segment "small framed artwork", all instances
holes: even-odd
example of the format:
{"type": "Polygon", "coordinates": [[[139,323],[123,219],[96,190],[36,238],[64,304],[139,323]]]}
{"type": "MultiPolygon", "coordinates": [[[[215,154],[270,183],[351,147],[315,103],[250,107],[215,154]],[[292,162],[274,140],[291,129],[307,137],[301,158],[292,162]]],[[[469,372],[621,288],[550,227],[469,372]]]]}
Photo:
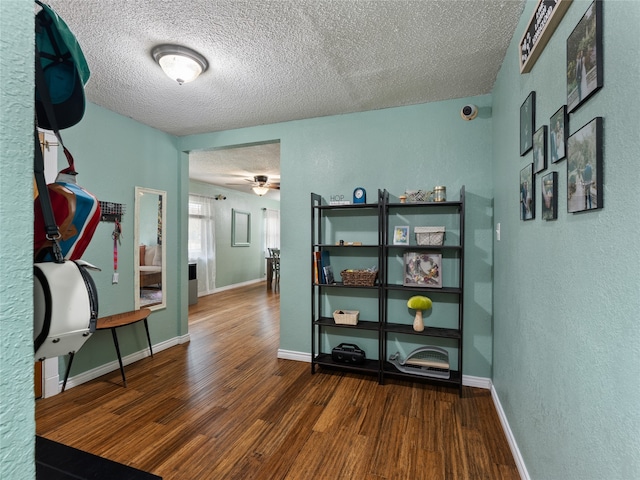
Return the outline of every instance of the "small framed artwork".
{"type": "Polygon", "coordinates": [[[394,228],[393,241],[393,245],[409,245],[409,226],[397,226],[394,228]]]}
{"type": "Polygon", "coordinates": [[[251,242],[251,214],[247,212],[244,212],[232,209],[232,226],[231,230],[232,238],[232,247],[245,246],[250,246],[251,242]]]}
{"type": "Polygon", "coordinates": [[[533,142],[533,153],[534,173],[539,173],[547,168],[547,127],[545,124],[534,133],[533,142]]]}
{"type": "Polygon", "coordinates": [[[520,219],[525,221],[535,218],[535,184],[533,181],[533,164],[531,163],[520,171],[520,219]]]}
{"type": "Polygon", "coordinates": [[[602,0],[595,0],[589,7],[581,19],[567,39],[566,49],[567,53],[566,61],[567,89],[567,107],[569,113],[573,112],[603,86],[603,41],[602,0]]]}
{"type": "Polygon", "coordinates": [[[442,255],[438,254],[413,252],[408,252],[404,254],[404,267],[403,286],[414,286],[436,288],[442,288],[442,277],[441,273],[442,267],[442,255]]]}
{"type": "Polygon", "coordinates": [[[545,220],[557,220],[557,192],[558,188],[557,181],[557,172],[551,172],[542,177],[541,185],[542,193],[542,218],[545,220]]]}
{"type": "Polygon", "coordinates": [[[596,117],[569,137],[567,145],[567,207],[569,213],[575,213],[603,208],[603,152],[602,143],[603,121],[602,117],[596,117]]]}
{"type": "Polygon", "coordinates": [[[550,119],[549,140],[549,145],[550,159],[552,163],[558,162],[566,157],[566,145],[568,138],[569,128],[568,121],[567,106],[563,105],[550,119]]]}
{"type": "Polygon", "coordinates": [[[521,106],[520,111],[520,155],[523,156],[533,147],[533,133],[535,129],[535,91],[532,91],[521,106]]]}

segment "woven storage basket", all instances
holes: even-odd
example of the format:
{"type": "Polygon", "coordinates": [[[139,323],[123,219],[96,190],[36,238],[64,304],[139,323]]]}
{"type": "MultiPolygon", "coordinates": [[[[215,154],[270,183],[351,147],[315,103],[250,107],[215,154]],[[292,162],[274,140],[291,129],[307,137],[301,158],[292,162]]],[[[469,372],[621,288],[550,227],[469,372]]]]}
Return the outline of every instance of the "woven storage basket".
{"type": "Polygon", "coordinates": [[[333,317],[336,324],[353,325],[357,325],[358,321],[359,311],[343,310],[337,310],[333,312],[333,317]]]}
{"type": "Polygon", "coordinates": [[[341,275],[344,285],[361,286],[373,286],[378,273],[377,271],[373,272],[366,270],[342,270],[341,275]]]}
{"type": "Polygon", "coordinates": [[[411,203],[420,202],[425,202],[428,200],[429,194],[430,192],[425,191],[421,190],[416,190],[418,191],[406,191],[405,194],[407,197],[407,202],[411,203]]]}
{"type": "Polygon", "coordinates": [[[445,232],[445,226],[440,226],[428,227],[415,227],[414,230],[416,236],[416,240],[418,245],[443,245],[444,236],[445,232]]]}

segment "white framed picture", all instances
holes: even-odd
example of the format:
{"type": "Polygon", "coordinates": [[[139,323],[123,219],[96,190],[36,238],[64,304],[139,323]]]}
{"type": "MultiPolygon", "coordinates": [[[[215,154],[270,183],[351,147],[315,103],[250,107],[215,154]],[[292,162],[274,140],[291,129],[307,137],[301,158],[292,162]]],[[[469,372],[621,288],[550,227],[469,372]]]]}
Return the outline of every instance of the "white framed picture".
{"type": "Polygon", "coordinates": [[[409,245],[409,226],[397,226],[394,228],[393,241],[393,245],[409,245]]]}
{"type": "Polygon", "coordinates": [[[404,254],[404,267],[403,286],[413,286],[437,288],[442,288],[442,254],[412,252],[408,252],[404,254]]]}

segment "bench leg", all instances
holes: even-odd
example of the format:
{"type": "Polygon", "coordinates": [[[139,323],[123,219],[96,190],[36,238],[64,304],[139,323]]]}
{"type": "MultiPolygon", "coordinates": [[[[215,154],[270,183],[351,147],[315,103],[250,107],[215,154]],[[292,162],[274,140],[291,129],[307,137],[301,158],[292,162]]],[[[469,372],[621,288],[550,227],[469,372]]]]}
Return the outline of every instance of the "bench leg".
{"type": "Polygon", "coordinates": [[[126,381],[126,379],[120,352],[119,345],[116,332],[116,328],[111,328],[114,344],[116,350],[123,382],[125,387],[127,386],[126,381]]]}
{"type": "Polygon", "coordinates": [[[70,352],[69,355],[69,362],[66,369],[62,388],[61,392],[64,392],[65,390],[72,363],[74,358],[75,352],[70,352]]]}
{"type": "Polygon", "coordinates": [[[148,325],[147,318],[144,319],[144,324],[148,341],[150,352],[151,356],[153,357],[152,345],[151,343],[148,325]]]}

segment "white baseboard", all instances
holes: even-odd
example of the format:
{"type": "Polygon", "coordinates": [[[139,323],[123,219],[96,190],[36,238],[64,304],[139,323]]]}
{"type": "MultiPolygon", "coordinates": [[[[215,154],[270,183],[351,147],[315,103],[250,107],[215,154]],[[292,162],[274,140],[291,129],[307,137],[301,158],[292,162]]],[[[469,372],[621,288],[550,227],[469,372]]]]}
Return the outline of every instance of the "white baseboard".
{"type": "Polygon", "coordinates": [[[278,349],[277,358],[297,361],[311,363],[311,354],[309,353],[300,352],[292,351],[288,350],[278,349]]]}
{"type": "MultiPolygon", "coordinates": [[[[117,358],[113,361],[96,368],[82,373],[69,378],[67,382],[66,389],[72,388],[79,385],[87,382],[113,371],[119,370],[119,364],[117,358]]],[[[153,351],[156,353],[180,344],[188,343],[190,340],[190,336],[188,333],[182,336],[173,338],[157,344],[153,345],[153,351]]],[[[128,365],[146,357],[150,356],[149,349],[147,348],[126,356],[121,359],[124,366],[128,365]]],[[[61,392],[62,384],[60,380],[57,387],[57,393],[61,392]]]]}
{"type": "Polygon", "coordinates": [[[491,384],[491,395],[504,432],[511,450],[513,457],[522,480],[531,480],[514,436],[511,430],[505,413],[502,407],[495,387],[491,384]]]}
{"type": "MultiPolygon", "coordinates": [[[[265,282],[265,278],[262,278],[258,279],[250,280],[248,281],[234,284],[225,286],[223,287],[215,288],[212,293],[217,293],[225,291],[254,284],[256,283],[265,282]]],[[[203,294],[203,296],[205,295],[209,295],[207,294],[203,294]]]]}
{"type": "MultiPolygon", "coordinates": [[[[309,363],[311,362],[311,354],[309,353],[279,349],[277,353],[277,358],[298,361],[309,363]]],[[[491,379],[484,377],[480,377],[463,375],[463,385],[473,387],[487,389],[491,389],[492,386],[491,379]]]]}
{"type": "Polygon", "coordinates": [[[491,378],[463,375],[462,380],[463,385],[466,386],[485,389],[490,390],[492,386],[491,378]]]}

